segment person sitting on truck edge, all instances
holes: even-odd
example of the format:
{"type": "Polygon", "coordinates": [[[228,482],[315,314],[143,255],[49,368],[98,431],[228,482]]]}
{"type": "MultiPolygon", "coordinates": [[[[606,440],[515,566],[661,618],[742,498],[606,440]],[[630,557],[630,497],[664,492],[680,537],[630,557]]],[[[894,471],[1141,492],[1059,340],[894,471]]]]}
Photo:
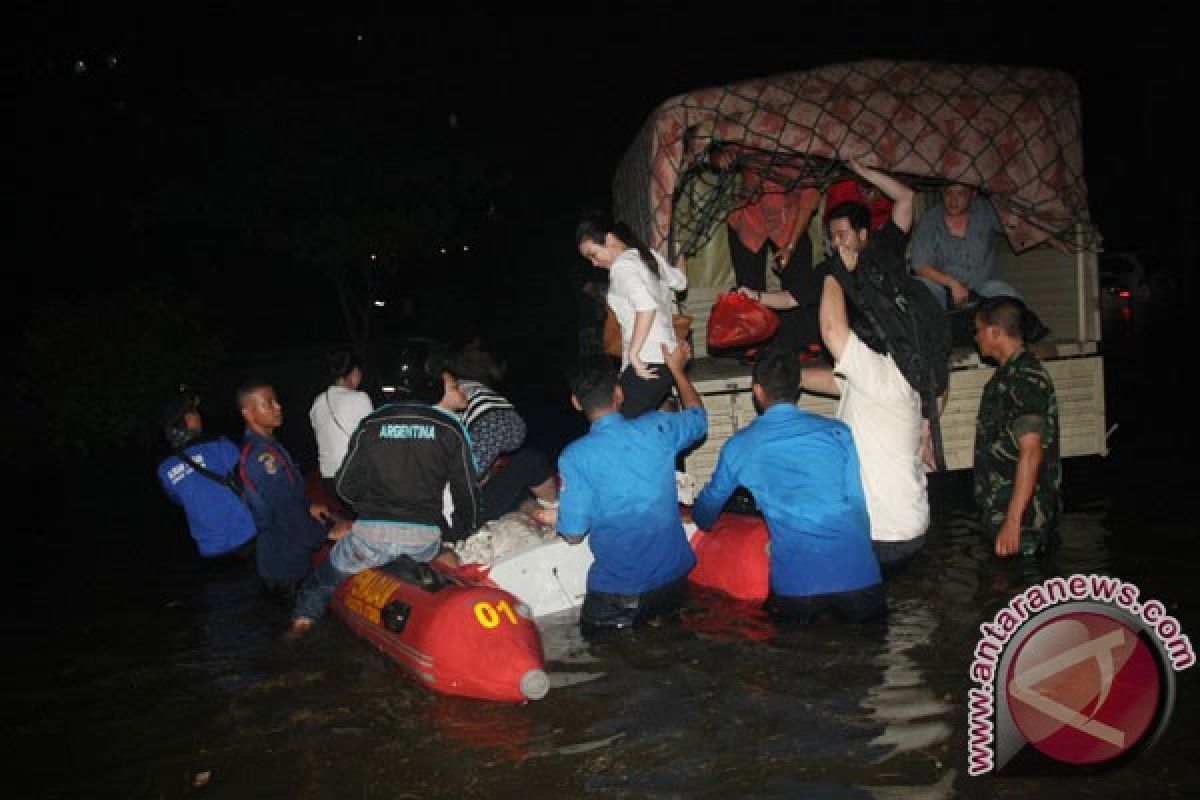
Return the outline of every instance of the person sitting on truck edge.
{"type": "Polygon", "coordinates": [[[568,542],[577,543],[588,536],[595,560],[590,568],[580,622],[585,634],[625,628],[676,611],[682,602],[688,574],[696,562],[683,528],[678,505],[675,471],[676,455],[701,440],[707,432],[707,414],[684,369],[691,351],[685,342],[670,352],[661,344],[664,360],[678,388],[683,408],[681,412],[649,412],[631,420],[619,413],[623,397],[611,362],[604,356],[582,357],[568,377],[574,407],[589,418],[590,431],[564,448],[558,462],[562,486],[555,528],[568,542]]]}
{"type": "Polygon", "coordinates": [[[813,187],[791,186],[799,172],[791,166],[770,164],[756,165],[752,157],[741,154],[732,145],[718,145],[708,154],[709,163],[721,171],[737,169],[741,177],[741,189],[737,207],[728,215],[727,224],[730,256],[738,286],[762,291],[766,286],[766,270],[768,259],[768,244],[772,245],[780,270],[786,270],[794,264],[812,268],[812,245],[808,233],[809,222],[820,201],[820,191],[813,187]]]}
{"type": "MultiPolygon", "coordinates": [[[[882,286],[886,278],[909,282],[905,296],[924,300],[931,307],[928,315],[939,328],[907,337],[925,344],[940,341],[927,358],[949,349],[944,317],[906,273],[903,257],[906,234],[912,223],[913,190],[883,173],[850,160],[849,167],[893,198],[892,218],[876,232],[870,232],[867,208],[859,204],[843,204],[831,212],[829,227],[836,254],[827,264],[820,309],[823,340],[834,359],[834,368],[816,367],[803,369],[800,386],[808,391],[840,397],[837,417],[847,423],[853,435],[860,464],[873,544],[880,564],[887,572],[901,567],[923,546],[930,518],[926,474],[922,456],[924,427],[921,394],[900,368],[888,342],[881,339],[860,313],[855,328],[850,327],[844,282],[879,319],[886,310],[870,292],[877,279],[882,286]]],[[[928,392],[936,414],[936,378],[931,378],[928,392]]],[[[895,318],[902,328],[916,320],[895,318]]]]}
{"type": "Polygon", "coordinates": [[[305,495],[305,482],[299,468],[287,450],[273,435],[283,422],[283,410],[271,385],[263,380],[251,379],[241,383],[236,392],[236,400],[246,425],[240,457],[239,472],[245,499],[252,513],[258,530],[257,561],[259,575],[272,593],[291,598],[300,582],[310,573],[313,556],[326,540],[341,534],[348,524],[338,521],[326,507],[309,503],[305,495]]]}
{"type": "Polygon", "coordinates": [[[871,545],[870,527],[857,454],[851,430],[845,423],[807,412],[795,405],[801,369],[799,362],[786,348],[771,346],[761,352],[754,366],[751,390],[761,416],[724,442],[714,474],[693,505],[693,519],[700,528],[711,531],[725,503],[740,485],[751,492],[766,521],[770,539],[769,563],[770,593],[765,605],[769,612],[804,623],[830,618],[860,623],[884,615],[886,606],[879,567],[871,545]]]}
{"type": "Polygon", "coordinates": [[[985,531],[993,538],[997,556],[1032,555],[1044,550],[1055,530],[1060,512],[1061,466],[1059,448],[1059,417],[1054,383],[1039,359],[1024,346],[1025,308],[1014,298],[998,297],[982,301],[975,313],[976,342],[981,355],[999,365],[983,390],[977,417],[974,464],[974,494],[985,531]]]}
{"type": "Polygon", "coordinates": [[[780,331],[772,339],[805,356],[821,346],[817,314],[822,276],[813,269],[813,254],[809,228],[813,215],[820,203],[821,193],[816,187],[790,186],[798,174],[797,169],[779,165],[767,165],[763,176],[750,157],[740,156],[733,146],[719,146],[708,155],[709,163],[721,171],[739,168],[742,182],[739,204],[727,217],[727,237],[738,290],[747,295],[754,293],[764,305],[780,312],[780,331]],[[770,266],[780,276],[781,291],[765,292],[768,252],[773,249],[770,266]]]}
{"type": "MultiPolygon", "coordinates": [[[[1003,229],[991,203],[970,186],[953,182],[941,188],[939,202],[922,215],[913,229],[911,247],[911,271],[927,286],[944,309],[953,310],[967,306],[974,296],[978,298],[1006,296],[1024,300],[1012,285],[999,280],[995,262],[995,238],[1003,229]]],[[[1029,342],[1037,342],[1045,338],[1050,331],[1030,313],[1029,342]]]]}
{"type": "Polygon", "coordinates": [[[442,548],[443,537],[452,542],[463,539],[478,527],[480,505],[475,468],[468,436],[453,408],[466,405],[456,379],[445,367],[447,355],[439,344],[416,341],[403,345],[384,365],[383,383],[393,391],[388,402],[363,419],[351,439],[346,456],[336,476],[336,492],[358,512],[358,518],[301,587],[294,605],[290,636],[302,635],[322,616],[338,584],[357,573],[405,557],[422,564],[437,558],[442,548]],[[443,489],[447,486],[455,508],[449,525],[443,515],[443,489]]]}
{"type": "Polygon", "coordinates": [[[256,529],[253,516],[239,495],[240,486],[235,479],[240,456],[237,446],[225,436],[205,436],[199,406],[199,398],[188,386],[181,386],[167,404],[162,417],[163,432],[172,453],[159,464],[157,471],[159,481],[167,497],[183,508],[191,536],[201,557],[209,563],[229,554],[249,561],[254,558],[256,529]]]}

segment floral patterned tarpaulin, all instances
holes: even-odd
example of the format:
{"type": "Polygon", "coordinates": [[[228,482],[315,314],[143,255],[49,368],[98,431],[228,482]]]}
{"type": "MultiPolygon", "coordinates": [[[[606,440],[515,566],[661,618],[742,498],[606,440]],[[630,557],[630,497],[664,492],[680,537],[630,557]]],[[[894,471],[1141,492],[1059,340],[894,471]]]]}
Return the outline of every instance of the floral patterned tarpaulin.
{"type": "Polygon", "coordinates": [[[904,61],[874,60],[833,65],[699,90],[671,98],[654,111],[619,164],[614,183],[617,213],[664,253],[694,252],[743,198],[706,164],[707,155],[718,145],[740,151],[739,164],[765,173],[786,174],[790,183],[824,187],[849,175],[840,160],[854,157],[916,183],[961,182],[978,187],[990,197],[1015,251],[1022,251],[1055,236],[1074,243],[1075,224],[1088,222],[1078,88],[1073,79],[1061,71],[1022,67],[957,65],[904,61]]]}

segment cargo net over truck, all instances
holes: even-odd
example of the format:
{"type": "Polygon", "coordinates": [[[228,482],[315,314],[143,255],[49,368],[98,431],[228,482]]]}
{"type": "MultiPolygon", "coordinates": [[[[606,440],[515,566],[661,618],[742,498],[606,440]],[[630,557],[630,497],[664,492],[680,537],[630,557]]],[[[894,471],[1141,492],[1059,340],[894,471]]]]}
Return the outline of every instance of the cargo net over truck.
{"type": "Polygon", "coordinates": [[[919,189],[960,182],[977,188],[990,199],[1016,253],[1055,237],[1072,248],[1095,248],[1099,242],[1088,218],[1078,89],[1074,81],[1061,71],[1020,67],[960,65],[902,61],[874,60],[821,67],[690,92],[665,101],[650,117],[619,164],[614,183],[616,213],[669,259],[698,252],[732,211],[758,200],[764,191],[789,192],[801,187],[824,188],[851,176],[842,159],[854,158],[893,174],[919,189]],[[718,151],[734,153],[736,167],[720,169],[711,156],[718,151]],[[747,171],[756,172],[759,180],[744,180],[747,171]]]}

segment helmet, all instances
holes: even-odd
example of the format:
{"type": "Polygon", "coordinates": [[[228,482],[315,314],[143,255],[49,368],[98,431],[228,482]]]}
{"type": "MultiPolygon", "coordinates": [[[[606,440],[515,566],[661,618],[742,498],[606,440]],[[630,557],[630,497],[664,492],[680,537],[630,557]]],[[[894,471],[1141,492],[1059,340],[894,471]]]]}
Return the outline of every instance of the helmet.
{"type": "Polygon", "coordinates": [[[390,402],[413,402],[427,404],[437,403],[443,397],[444,389],[442,374],[446,367],[448,352],[445,346],[433,340],[418,338],[407,338],[386,347],[378,355],[378,373],[384,400],[390,402]]]}
{"type": "Polygon", "coordinates": [[[199,431],[189,429],[186,423],[185,418],[188,413],[197,412],[199,404],[199,396],[191,387],[185,384],[181,384],[165,405],[160,417],[160,422],[164,436],[172,448],[181,448],[198,435],[199,431]]]}

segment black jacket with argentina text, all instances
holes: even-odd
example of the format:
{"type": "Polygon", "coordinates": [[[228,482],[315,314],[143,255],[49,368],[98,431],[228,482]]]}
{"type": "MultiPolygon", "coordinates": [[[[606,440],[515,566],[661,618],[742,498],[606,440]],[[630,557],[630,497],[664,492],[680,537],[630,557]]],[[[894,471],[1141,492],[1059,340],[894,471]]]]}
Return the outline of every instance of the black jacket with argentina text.
{"type": "Polygon", "coordinates": [[[480,505],[474,464],[467,434],[455,416],[436,407],[416,404],[390,404],[381,407],[362,420],[350,440],[346,455],[335,479],[338,494],[351,504],[362,520],[373,519],[438,526],[447,540],[458,541],[473,532],[478,524],[480,505]],[[448,527],[443,514],[443,491],[448,483],[454,504],[453,523],[448,527]]]}

